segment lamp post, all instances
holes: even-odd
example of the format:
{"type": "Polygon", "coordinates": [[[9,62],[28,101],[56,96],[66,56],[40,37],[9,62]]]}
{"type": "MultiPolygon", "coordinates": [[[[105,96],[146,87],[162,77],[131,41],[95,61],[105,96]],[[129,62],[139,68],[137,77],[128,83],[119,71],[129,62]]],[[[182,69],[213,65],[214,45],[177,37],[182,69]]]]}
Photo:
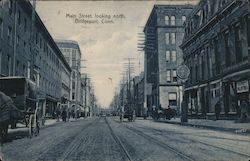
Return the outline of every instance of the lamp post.
{"type": "MultiPolygon", "coordinates": [[[[187,98],[184,91],[185,87],[185,82],[187,81],[190,74],[190,69],[184,64],[183,64],[178,67],[176,73],[177,71],[177,76],[180,80],[183,88],[182,87],[183,91],[183,98],[181,104],[181,122],[188,122],[188,109],[187,98]]],[[[180,88],[178,89],[180,90],[180,88]]],[[[180,93],[180,91],[178,92],[180,93]]]]}

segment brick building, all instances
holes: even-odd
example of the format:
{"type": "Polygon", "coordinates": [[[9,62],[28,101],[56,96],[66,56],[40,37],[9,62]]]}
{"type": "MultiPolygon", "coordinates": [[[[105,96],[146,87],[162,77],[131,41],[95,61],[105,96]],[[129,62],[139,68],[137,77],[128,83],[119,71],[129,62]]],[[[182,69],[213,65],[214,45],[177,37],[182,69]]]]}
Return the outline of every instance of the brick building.
{"type": "Polygon", "coordinates": [[[245,0],[201,0],[199,4],[194,9],[188,18],[185,30],[185,36],[184,41],[181,47],[183,51],[185,64],[190,68],[190,76],[186,84],[185,93],[188,98],[188,111],[189,115],[207,117],[212,115],[213,116],[215,112],[215,104],[219,103],[221,107],[221,116],[226,116],[235,115],[240,104],[240,99],[243,98],[250,100],[249,88],[250,72],[250,29],[249,1],[245,0]]]}
{"type": "Polygon", "coordinates": [[[61,79],[62,69],[69,73],[71,69],[45,26],[30,2],[25,0],[1,0],[0,3],[0,73],[1,77],[10,76],[23,76],[35,82],[39,88],[39,108],[41,109],[42,115],[52,116],[59,105],[61,101],[61,93],[62,83],[61,79]]]}
{"type": "Polygon", "coordinates": [[[134,93],[134,100],[133,98],[135,108],[136,116],[143,116],[144,112],[143,110],[144,104],[144,73],[142,72],[139,76],[135,76],[133,79],[134,93]]]}
{"type": "Polygon", "coordinates": [[[80,71],[81,67],[81,51],[79,46],[77,42],[76,41],[68,40],[56,40],[56,42],[58,46],[63,54],[71,69],[72,70],[70,79],[71,81],[71,86],[70,84],[71,90],[70,94],[71,108],[71,112],[73,113],[80,110],[84,110],[83,104],[81,101],[81,75],[80,71]]]}
{"type": "Polygon", "coordinates": [[[146,101],[145,105],[148,109],[150,113],[154,105],[157,109],[160,106],[165,109],[170,107],[179,111],[182,95],[182,89],[181,84],[177,78],[176,71],[177,67],[183,63],[182,52],[179,46],[182,42],[184,34],[184,24],[186,20],[187,15],[192,11],[192,6],[188,5],[155,5],[148,19],[144,29],[145,39],[145,48],[144,46],[145,54],[144,58],[145,72],[145,88],[147,88],[146,92],[145,101],[146,101]],[[153,88],[149,90],[148,87],[153,88]]]}

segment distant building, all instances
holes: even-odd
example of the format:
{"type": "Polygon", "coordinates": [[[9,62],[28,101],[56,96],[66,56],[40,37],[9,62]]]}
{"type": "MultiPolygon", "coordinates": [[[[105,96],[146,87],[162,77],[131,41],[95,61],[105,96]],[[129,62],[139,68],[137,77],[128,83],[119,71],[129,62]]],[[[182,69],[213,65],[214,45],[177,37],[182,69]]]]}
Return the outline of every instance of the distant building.
{"type": "Polygon", "coordinates": [[[250,5],[248,0],[234,1],[236,0],[201,0],[199,4],[194,9],[190,15],[186,24],[184,41],[181,47],[183,51],[185,64],[190,68],[191,73],[185,87],[185,94],[188,98],[188,114],[194,116],[208,117],[215,114],[215,104],[219,103],[221,107],[221,116],[229,117],[231,115],[235,115],[237,111],[239,111],[240,100],[243,98],[250,100],[249,86],[250,76],[250,17],[249,13],[250,9],[250,5]]]}
{"type": "Polygon", "coordinates": [[[72,70],[70,79],[71,81],[70,89],[71,89],[70,95],[71,109],[71,113],[75,113],[80,110],[85,110],[83,109],[83,105],[81,102],[81,75],[80,71],[81,67],[81,51],[79,46],[77,42],[76,41],[66,40],[56,40],[56,42],[58,46],[63,54],[71,69],[72,70]]]}
{"type": "Polygon", "coordinates": [[[134,92],[134,104],[135,108],[136,116],[143,116],[144,112],[143,110],[144,106],[144,75],[143,71],[140,75],[133,78],[134,92]]]}
{"type": "Polygon", "coordinates": [[[144,58],[145,72],[145,105],[148,109],[150,113],[154,105],[157,109],[161,106],[163,109],[170,108],[176,109],[178,113],[181,102],[182,92],[181,84],[177,78],[176,70],[179,65],[183,63],[182,52],[179,46],[182,42],[184,34],[184,25],[186,18],[192,10],[192,6],[188,5],[155,5],[148,19],[144,29],[145,39],[145,48],[144,46],[145,54],[144,58]]]}
{"type": "Polygon", "coordinates": [[[29,1],[25,0],[1,0],[0,3],[0,77],[13,76],[23,76],[35,82],[39,89],[38,98],[40,103],[38,103],[42,116],[46,116],[50,117],[54,117],[55,112],[59,106],[61,101],[62,87],[62,72],[70,73],[70,68],[64,57],[48,31],[29,1]],[[32,19],[32,13],[34,13],[34,19],[32,19]]]}

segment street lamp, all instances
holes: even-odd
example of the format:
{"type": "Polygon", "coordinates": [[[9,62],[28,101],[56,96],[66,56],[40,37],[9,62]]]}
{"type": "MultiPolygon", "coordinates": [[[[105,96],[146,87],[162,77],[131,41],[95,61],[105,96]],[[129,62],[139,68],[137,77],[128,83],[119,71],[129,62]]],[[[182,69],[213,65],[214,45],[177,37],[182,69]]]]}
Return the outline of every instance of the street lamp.
{"type": "MultiPolygon", "coordinates": [[[[180,65],[177,69],[176,74],[177,72],[177,76],[180,80],[183,88],[184,90],[185,84],[186,80],[187,81],[190,74],[190,69],[184,64],[180,65]]],[[[187,98],[184,91],[183,92],[183,97],[181,105],[181,122],[188,122],[188,116],[187,118],[188,113],[188,109],[187,98]]]]}

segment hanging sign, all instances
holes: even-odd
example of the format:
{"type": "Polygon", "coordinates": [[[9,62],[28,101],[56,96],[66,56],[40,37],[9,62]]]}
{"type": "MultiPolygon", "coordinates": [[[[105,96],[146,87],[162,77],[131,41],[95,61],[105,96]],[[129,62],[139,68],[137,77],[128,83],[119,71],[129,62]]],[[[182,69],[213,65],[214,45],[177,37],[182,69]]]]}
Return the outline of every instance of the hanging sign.
{"type": "Polygon", "coordinates": [[[237,93],[239,93],[248,92],[249,90],[249,85],[248,80],[244,80],[244,81],[237,82],[237,93]]]}

